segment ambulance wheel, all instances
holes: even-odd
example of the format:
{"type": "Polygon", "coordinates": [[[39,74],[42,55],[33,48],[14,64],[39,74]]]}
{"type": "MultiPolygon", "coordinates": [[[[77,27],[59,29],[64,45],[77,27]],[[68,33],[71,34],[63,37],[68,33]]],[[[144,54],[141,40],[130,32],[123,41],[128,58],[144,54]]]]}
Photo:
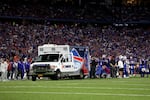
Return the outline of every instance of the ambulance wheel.
{"type": "Polygon", "coordinates": [[[72,76],[67,77],[70,79],[76,79],[72,76]]]}
{"type": "Polygon", "coordinates": [[[32,76],[32,81],[36,81],[36,76],[32,76]]]}
{"type": "Polygon", "coordinates": [[[57,80],[61,79],[61,73],[58,69],[55,74],[52,76],[51,77],[52,80],[57,80]]]}
{"type": "Polygon", "coordinates": [[[83,79],[84,78],[84,74],[82,70],[80,72],[79,79],[83,79]]]}
{"type": "Polygon", "coordinates": [[[57,80],[61,79],[61,72],[58,70],[57,69],[55,76],[56,81],[57,80]]]}

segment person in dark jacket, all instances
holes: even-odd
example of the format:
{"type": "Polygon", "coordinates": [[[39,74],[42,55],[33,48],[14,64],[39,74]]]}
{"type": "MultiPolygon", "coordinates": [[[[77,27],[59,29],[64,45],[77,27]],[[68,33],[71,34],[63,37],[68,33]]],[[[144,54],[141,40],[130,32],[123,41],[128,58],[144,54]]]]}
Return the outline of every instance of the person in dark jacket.
{"type": "Polygon", "coordinates": [[[110,71],[111,75],[112,78],[116,78],[116,66],[117,68],[115,58],[114,56],[111,56],[109,63],[110,67],[110,71]]]}
{"type": "Polygon", "coordinates": [[[91,67],[90,74],[90,78],[96,78],[95,71],[96,73],[96,67],[98,63],[95,58],[94,56],[91,60],[91,67]]]}

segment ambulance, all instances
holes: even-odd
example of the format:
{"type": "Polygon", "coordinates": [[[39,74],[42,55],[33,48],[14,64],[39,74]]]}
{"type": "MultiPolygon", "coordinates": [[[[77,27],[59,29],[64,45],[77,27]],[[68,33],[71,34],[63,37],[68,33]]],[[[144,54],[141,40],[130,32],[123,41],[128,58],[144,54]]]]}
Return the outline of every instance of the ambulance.
{"type": "Polygon", "coordinates": [[[30,69],[30,74],[32,77],[32,81],[36,81],[37,78],[43,77],[47,77],[53,80],[56,80],[64,78],[78,78],[83,79],[84,77],[89,75],[90,67],[90,59],[89,48],[85,46],[72,46],[66,45],[48,44],[43,44],[45,45],[38,46],[38,56],[36,60],[31,64],[30,69]]]}

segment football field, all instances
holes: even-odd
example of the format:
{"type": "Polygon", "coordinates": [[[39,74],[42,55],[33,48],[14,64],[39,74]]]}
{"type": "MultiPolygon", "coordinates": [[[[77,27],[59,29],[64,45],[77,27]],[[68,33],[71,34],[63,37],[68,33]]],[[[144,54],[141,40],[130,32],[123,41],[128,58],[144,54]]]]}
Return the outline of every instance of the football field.
{"type": "Polygon", "coordinates": [[[56,80],[58,81],[50,80],[39,80],[35,81],[27,80],[22,80],[12,81],[0,82],[0,100],[150,100],[150,78],[127,78],[125,79],[93,79],[73,80],[56,80]]]}

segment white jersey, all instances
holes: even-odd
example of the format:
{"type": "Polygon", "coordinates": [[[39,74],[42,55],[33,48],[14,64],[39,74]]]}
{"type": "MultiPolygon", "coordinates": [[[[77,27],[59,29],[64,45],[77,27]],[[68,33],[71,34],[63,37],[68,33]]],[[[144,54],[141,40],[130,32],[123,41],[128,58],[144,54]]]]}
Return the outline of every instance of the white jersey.
{"type": "Polygon", "coordinates": [[[1,62],[0,67],[0,71],[2,72],[6,72],[7,70],[8,64],[5,60],[5,62],[1,62]]]}
{"type": "Polygon", "coordinates": [[[123,61],[119,60],[118,63],[118,67],[120,68],[124,68],[123,61]]]}

